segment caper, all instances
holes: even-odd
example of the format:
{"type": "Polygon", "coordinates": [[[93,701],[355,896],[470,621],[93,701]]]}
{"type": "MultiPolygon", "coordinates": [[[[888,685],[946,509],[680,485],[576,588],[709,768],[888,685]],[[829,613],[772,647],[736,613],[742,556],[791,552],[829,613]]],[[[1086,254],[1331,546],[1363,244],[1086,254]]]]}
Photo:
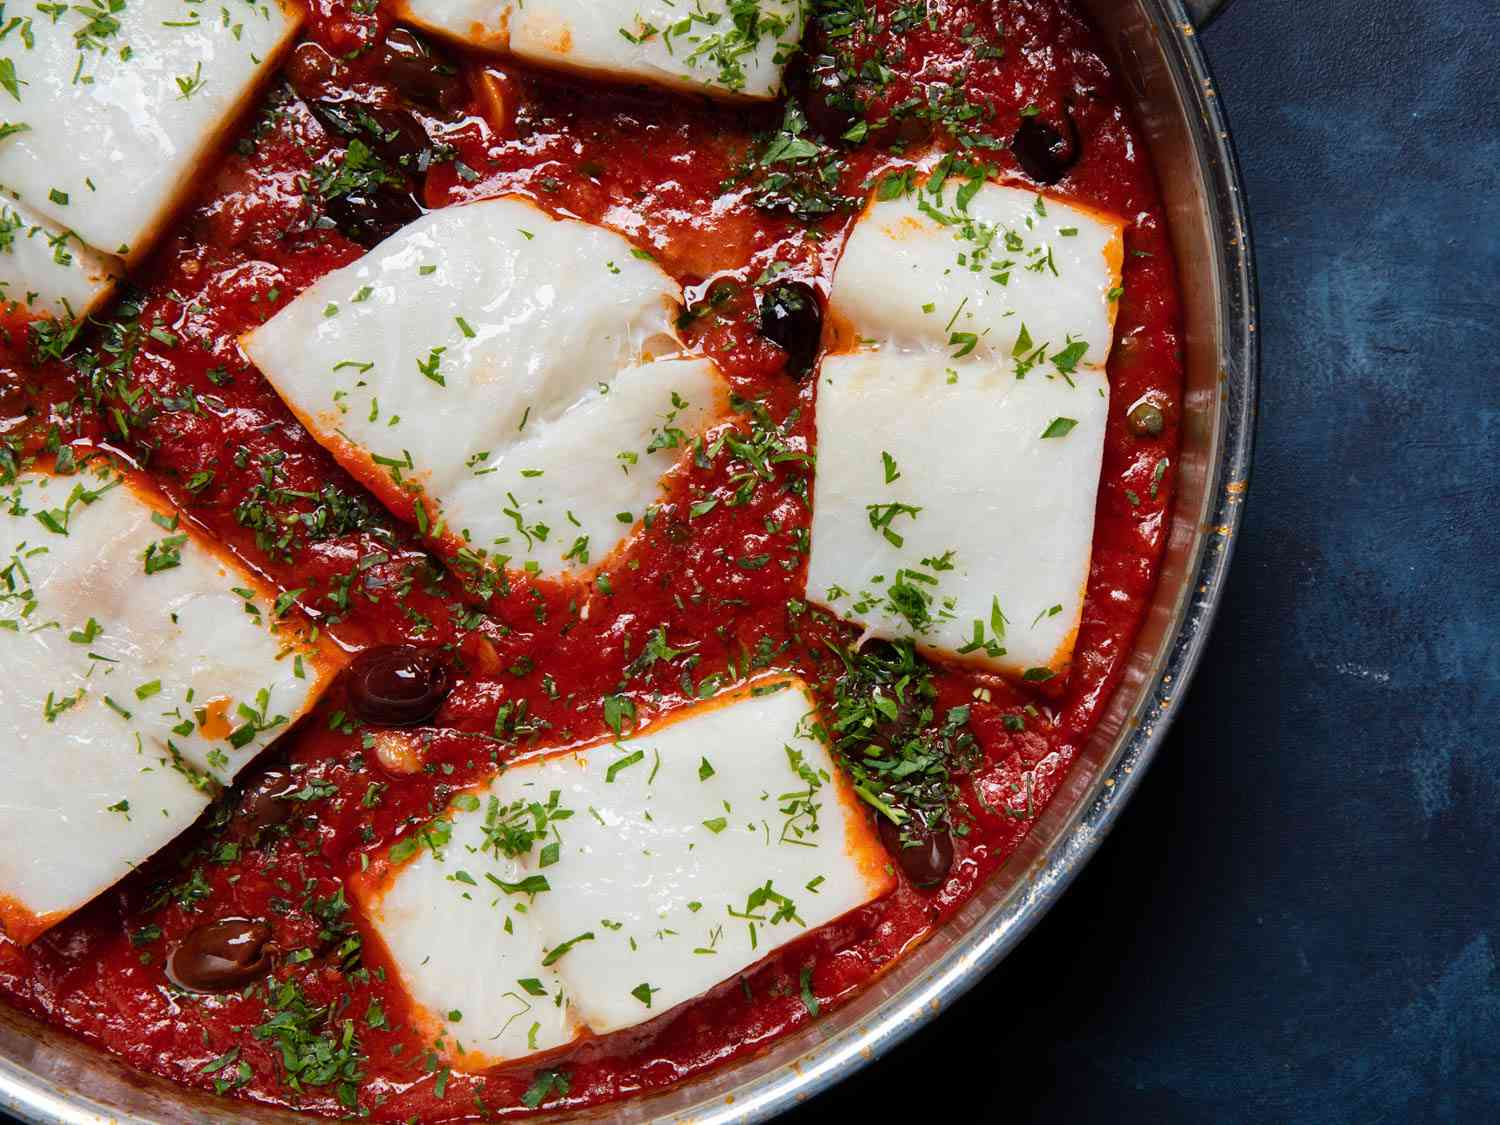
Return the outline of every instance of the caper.
{"type": "Polygon", "coordinates": [[[1140,437],[1159,437],[1165,430],[1165,415],[1159,407],[1147,399],[1142,399],[1133,406],[1128,415],[1128,421],[1133,432],[1140,437]]]}

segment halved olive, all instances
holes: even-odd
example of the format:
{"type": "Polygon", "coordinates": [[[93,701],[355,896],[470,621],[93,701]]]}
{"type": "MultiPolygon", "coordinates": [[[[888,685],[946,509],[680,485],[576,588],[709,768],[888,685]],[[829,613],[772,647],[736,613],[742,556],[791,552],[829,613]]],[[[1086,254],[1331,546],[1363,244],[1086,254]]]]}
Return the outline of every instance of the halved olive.
{"type": "Polygon", "coordinates": [[[182,987],[196,992],[216,992],[236,990],[267,974],[272,966],[271,928],[262,921],[239,918],[229,918],[202,926],[189,933],[169,956],[166,968],[169,978],[182,987]]]}
{"type": "Polygon", "coordinates": [[[929,888],[942,884],[950,871],[954,857],[954,848],[951,834],[946,828],[932,831],[919,815],[913,813],[905,826],[898,826],[884,816],[879,817],[879,835],[886,848],[893,856],[912,885],[918,888],[929,888]]]}
{"type": "Polygon", "coordinates": [[[396,727],[417,725],[433,718],[452,688],[448,664],[436,650],[409,645],[375,647],[361,654],[350,664],[348,686],[351,709],[359,719],[375,725],[396,727]]]}
{"type": "Polygon", "coordinates": [[[810,370],[816,357],[822,333],[823,314],[818,296],[810,285],[795,281],[775,284],[765,292],[760,305],[760,330],[762,335],[786,351],[788,357],[786,366],[789,373],[799,378],[810,370]]]}
{"type": "Polygon", "coordinates": [[[280,771],[268,771],[245,792],[240,804],[240,814],[245,831],[252,836],[258,836],[266,830],[287,821],[292,812],[292,806],[286,795],[295,788],[287,774],[280,771]]]}

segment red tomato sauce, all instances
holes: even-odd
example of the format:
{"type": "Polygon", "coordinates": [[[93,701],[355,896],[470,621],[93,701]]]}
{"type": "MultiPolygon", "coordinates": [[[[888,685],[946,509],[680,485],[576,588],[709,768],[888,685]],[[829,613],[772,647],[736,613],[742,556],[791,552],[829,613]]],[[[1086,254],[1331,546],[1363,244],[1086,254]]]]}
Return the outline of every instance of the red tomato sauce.
{"type": "MultiPolygon", "coordinates": [[[[89,331],[104,368],[91,374],[53,358],[36,364],[11,323],[0,402],[11,442],[31,449],[112,450],[140,464],[190,520],[221,540],[257,575],[294,598],[347,651],[393,641],[452,646],[462,664],[456,688],[422,738],[424,767],[406,776],[382,769],[339,684],[192,831],[135,875],[25,949],[0,936],[0,997],[144,1069],[195,1088],[337,1116],[356,1106],[376,1121],[443,1121],[517,1114],[540,1066],[535,1060],[475,1075],[449,1072],[419,1031],[379,943],[341,895],[346,877],[511,756],[606,735],[601,699],[627,683],[645,719],[769,667],[826,679],[834,659],[824,641],[848,644],[854,633],[802,603],[810,509],[783,469],[747,502],[688,521],[687,507],[723,482],[723,470],[681,466],[654,522],[605,565],[610,591],[512,576],[509,587],[480,600],[311,439],[235,344],[316,278],[364,252],[334,230],[307,230],[303,183],[340,147],[279,77],[141,272],[136,326],[89,331]],[[163,975],[167,953],[191,929],[226,916],[268,919],[280,960],[270,982],[218,997],[183,993],[163,975]],[[335,1058],[294,1082],[275,1036],[255,1034],[277,1011],[269,993],[293,980],[310,1028],[327,1033],[335,1058]],[[243,799],[270,771],[301,788],[291,820],[264,840],[251,831],[243,799]],[[673,643],[697,642],[693,668],[645,683],[625,671],[657,628],[673,643]],[[337,1056],[347,1022],[358,1050],[337,1056]],[[746,555],[767,560],[753,570],[732,564],[746,555]]],[[[591,1105],[657,1089],[759,1049],[813,1018],[800,993],[804,969],[822,1011],[838,1006],[930,934],[1008,858],[1052,797],[1115,687],[1154,586],[1172,501],[1182,385],[1179,296],[1161,202],[1117,81],[1071,0],[945,0],[926,18],[858,48],[886,65],[885,106],[944,96],[935,83],[954,82],[983,113],[965,127],[1001,143],[976,151],[1005,177],[1025,179],[1006,145],[1027,112],[1055,122],[1069,109],[1084,141],[1080,160],[1052,193],[1126,218],[1124,282],[1109,373],[1112,394],[1089,585],[1072,670],[1052,683],[1022,686],[978,671],[939,669],[940,706],[968,704],[984,762],[963,783],[968,824],[946,884],[925,892],[910,885],[785,948],[739,979],[634,1031],[587,1041],[541,1063],[567,1074],[545,1108],[591,1105]],[[1138,437],[1126,415],[1146,395],[1166,414],[1161,436],[1138,437]],[[1029,714],[1021,732],[1004,719],[1029,714]]],[[[514,191],[550,210],[621,229],[683,283],[695,304],[687,341],[717,359],[738,396],[760,401],[798,449],[812,448],[815,379],[794,380],[756,329],[755,281],[772,268],[826,292],[852,212],[808,222],[759,210],[739,170],[782,109],[746,109],[544,75],[506,61],[462,59],[470,103],[452,119],[421,119],[458,157],[432,167],[421,190],[427,207],[514,191]]],[[[367,49],[391,27],[391,15],[342,0],[314,0],[302,37],[349,59],[331,82],[352,97],[395,104],[367,49]]],[[[885,169],[911,164],[943,139],[894,129],[844,147],[840,190],[861,197],[885,169]]],[[[913,6],[873,0],[882,15],[913,6]]]]}

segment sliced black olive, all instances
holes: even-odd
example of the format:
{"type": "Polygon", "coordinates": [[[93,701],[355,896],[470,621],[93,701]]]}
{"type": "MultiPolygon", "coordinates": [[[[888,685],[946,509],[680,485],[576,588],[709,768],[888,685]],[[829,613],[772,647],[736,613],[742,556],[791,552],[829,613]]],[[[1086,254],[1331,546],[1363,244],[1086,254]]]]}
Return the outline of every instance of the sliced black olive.
{"type": "Polygon", "coordinates": [[[1133,432],[1140,437],[1159,437],[1165,430],[1165,417],[1163,412],[1157,405],[1146,399],[1142,399],[1133,406],[1128,415],[1128,421],[1133,432]]]}
{"type": "Polygon", "coordinates": [[[397,27],[387,35],[381,46],[380,63],[385,73],[404,95],[415,103],[447,113],[458,107],[464,100],[467,93],[465,83],[452,63],[409,30],[397,27]]]}
{"type": "Polygon", "coordinates": [[[254,785],[245,792],[240,804],[240,818],[245,831],[251,836],[257,836],[269,829],[283,823],[292,815],[292,805],[286,795],[295,788],[286,774],[279,771],[269,771],[256,781],[254,785]]]}
{"type": "Polygon", "coordinates": [[[947,829],[930,830],[919,816],[913,814],[904,827],[896,825],[884,816],[879,817],[879,832],[882,842],[893,856],[912,885],[918,888],[929,888],[942,884],[950,871],[954,856],[952,836],[947,829]]]}
{"type": "Polygon", "coordinates": [[[376,647],[359,655],[350,665],[348,687],[351,709],[362,721],[381,726],[399,727],[421,724],[434,716],[450,691],[451,679],[447,663],[436,650],[407,645],[376,647]]]}
{"type": "Polygon", "coordinates": [[[200,927],[187,935],[171,954],[167,963],[167,973],[172,980],[183,988],[199,992],[216,992],[236,990],[267,974],[272,966],[271,928],[262,921],[238,918],[229,918],[200,927]]]}
{"type": "Polygon", "coordinates": [[[1066,138],[1054,127],[1036,116],[1024,117],[1011,143],[1011,150],[1028,176],[1036,182],[1046,185],[1056,184],[1064,178],[1081,155],[1082,147],[1079,131],[1070,111],[1065,108],[1064,115],[1070,138],[1066,138]]]}
{"type": "Polygon", "coordinates": [[[823,315],[818,296],[811,286],[801,282],[784,282],[773,286],[765,292],[760,305],[760,333],[787,352],[787,371],[799,378],[810,370],[816,357],[821,337],[823,315]]]}
{"type": "Polygon", "coordinates": [[[421,171],[423,153],[431,147],[430,138],[419,122],[407,111],[396,109],[388,109],[340,99],[313,99],[308,104],[322,124],[332,132],[347,138],[359,138],[390,163],[411,172],[421,171]]]}
{"type": "Polygon", "coordinates": [[[422,215],[422,207],[410,193],[393,187],[383,186],[372,190],[357,190],[329,199],[325,205],[325,210],[338,229],[353,241],[365,247],[373,247],[422,215]]]}

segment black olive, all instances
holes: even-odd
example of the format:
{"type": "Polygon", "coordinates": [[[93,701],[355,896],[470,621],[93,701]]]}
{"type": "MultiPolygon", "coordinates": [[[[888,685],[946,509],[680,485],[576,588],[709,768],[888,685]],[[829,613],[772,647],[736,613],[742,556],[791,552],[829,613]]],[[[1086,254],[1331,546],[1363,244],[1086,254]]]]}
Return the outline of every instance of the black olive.
{"type": "Polygon", "coordinates": [[[452,63],[407,29],[395,28],[387,35],[381,47],[380,64],[385,73],[406,97],[418,104],[447,113],[458,107],[463,101],[467,92],[464,81],[452,63]]]}
{"type": "Polygon", "coordinates": [[[286,774],[279,771],[269,771],[261,777],[245,793],[240,803],[241,820],[246,833],[254,837],[286,821],[292,813],[292,806],[286,795],[295,788],[286,774]]]}
{"type": "Polygon", "coordinates": [[[324,206],[327,214],[341,232],[353,241],[365,247],[372,247],[421,216],[423,208],[410,193],[390,186],[383,186],[373,190],[357,190],[329,199],[324,206]]]}
{"type": "Polygon", "coordinates": [[[929,118],[909,112],[894,112],[885,123],[877,129],[873,135],[881,144],[895,146],[910,146],[928,144],[934,135],[933,122],[929,118]]]}
{"type": "Polygon", "coordinates": [[[1081,155],[1082,147],[1079,131],[1070,111],[1065,108],[1064,116],[1071,139],[1067,139],[1054,127],[1036,116],[1024,117],[1010,147],[1025,173],[1036,182],[1046,185],[1056,184],[1064,178],[1081,155]]]}
{"type": "Polygon", "coordinates": [[[391,727],[418,725],[433,718],[452,687],[448,666],[436,650],[407,645],[376,647],[361,654],[350,665],[348,687],[351,708],[358,718],[372,724],[391,727]]]}
{"type": "Polygon", "coordinates": [[[430,138],[426,131],[412,114],[404,110],[373,107],[362,110],[360,117],[369,144],[384,157],[410,172],[425,172],[423,157],[432,147],[430,138]]]}
{"type": "Polygon", "coordinates": [[[358,135],[361,130],[356,114],[359,103],[346,101],[341,98],[313,98],[308,100],[308,105],[321,124],[331,132],[344,137],[352,137],[358,135]]]}
{"type": "Polygon", "coordinates": [[[317,43],[309,40],[299,44],[291,53],[285,67],[287,77],[298,94],[305,98],[320,97],[346,79],[347,67],[317,43]]]}
{"type": "Polygon", "coordinates": [[[914,690],[900,692],[895,703],[895,715],[890,715],[882,711],[869,731],[870,740],[880,746],[900,746],[917,735],[925,720],[930,720],[932,716],[931,708],[914,690]]]}
{"type": "Polygon", "coordinates": [[[183,988],[199,992],[216,992],[236,990],[267,974],[272,966],[271,928],[263,922],[239,918],[229,918],[202,926],[188,934],[172,952],[167,963],[167,973],[172,980],[183,988]]]}
{"type": "Polygon", "coordinates": [[[788,372],[799,378],[810,370],[816,357],[822,333],[822,311],[818,296],[811,286],[801,282],[784,282],[773,286],[765,292],[760,305],[760,330],[762,335],[786,351],[788,372]]]}
{"type": "Polygon", "coordinates": [[[948,875],[954,856],[952,836],[947,829],[930,830],[920,816],[913,814],[904,828],[896,825],[884,816],[879,817],[879,834],[883,843],[895,859],[913,886],[919,888],[930,888],[941,884],[948,875]],[[903,836],[910,837],[910,842],[903,840],[903,836]]]}
{"type": "Polygon", "coordinates": [[[1155,404],[1148,399],[1142,399],[1133,406],[1128,415],[1128,421],[1133,432],[1139,437],[1152,438],[1160,436],[1165,430],[1165,417],[1163,411],[1155,404]]]}
{"type": "Polygon", "coordinates": [[[820,57],[808,73],[806,95],[801,101],[809,124],[825,141],[832,142],[843,138],[862,117],[863,108],[857,96],[844,85],[842,71],[831,56],[820,57]]]}
{"type": "Polygon", "coordinates": [[[432,146],[426,131],[411,113],[397,109],[388,109],[340,99],[313,99],[308,104],[321,123],[333,133],[349,138],[358,138],[390,163],[413,173],[421,171],[423,154],[432,146]]]}

